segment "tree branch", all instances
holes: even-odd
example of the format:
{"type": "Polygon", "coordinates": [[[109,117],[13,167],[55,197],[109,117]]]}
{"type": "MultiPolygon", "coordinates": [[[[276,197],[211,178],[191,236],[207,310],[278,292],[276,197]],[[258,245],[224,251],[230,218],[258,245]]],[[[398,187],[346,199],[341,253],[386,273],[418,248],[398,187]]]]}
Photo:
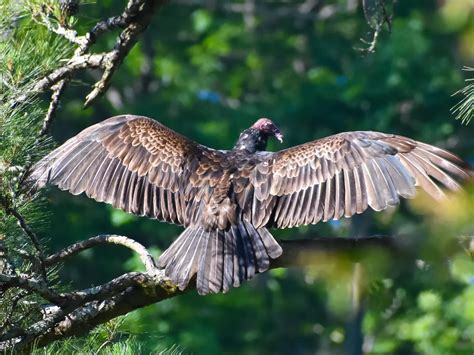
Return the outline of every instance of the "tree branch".
{"type": "Polygon", "coordinates": [[[108,53],[102,53],[100,54],[91,54],[80,56],[76,56],[71,59],[66,65],[54,71],[43,78],[36,83],[34,90],[38,92],[42,92],[47,90],[58,83],[60,81],[73,74],[77,71],[83,69],[105,68],[105,63],[108,59],[107,57],[108,53]]]}
{"type": "Polygon", "coordinates": [[[4,210],[7,214],[12,216],[16,219],[18,224],[23,231],[25,235],[29,238],[32,243],[38,254],[39,255],[31,255],[27,257],[33,261],[37,261],[39,264],[39,270],[44,281],[48,280],[47,279],[47,272],[44,263],[43,264],[44,254],[39,239],[37,235],[33,230],[27,223],[24,218],[18,210],[12,207],[5,197],[0,195],[0,204],[4,210]]]}
{"type": "Polygon", "coordinates": [[[91,93],[87,96],[85,105],[87,106],[107,89],[110,84],[111,78],[125,57],[138,40],[138,36],[146,29],[151,21],[156,9],[165,3],[165,0],[129,0],[126,7],[121,15],[112,17],[95,25],[85,36],[79,36],[73,31],[60,26],[56,27],[52,26],[49,21],[44,20],[46,26],[54,32],[65,37],[72,42],[79,45],[74,55],[66,65],[56,70],[39,81],[35,87],[35,91],[42,92],[50,88],[62,80],[80,70],[98,68],[105,69],[101,79],[95,85],[91,93]],[[99,36],[116,28],[125,28],[118,37],[114,48],[110,51],[105,53],[84,55],[97,40],[99,36]]]}
{"type": "MultiPolygon", "coordinates": [[[[59,105],[60,99],[68,82],[72,79],[76,72],[86,69],[105,69],[101,78],[94,86],[93,90],[86,96],[85,106],[90,105],[94,100],[108,89],[113,75],[129,52],[136,43],[140,34],[148,27],[156,10],[166,2],[166,0],[129,0],[122,14],[107,19],[98,23],[88,32],[80,37],[75,30],[67,28],[60,24],[53,24],[46,9],[40,10],[38,22],[43,25],[50,31],[66,39],[77,46],[74,54],[65,65],[57,69],[38,81],[34,87],[33,91],[39,93],[53,89],[50,105],[39,134],[41,136],[47,133],[53,117],[59,105]],[[100,36],[118,28],[123,29],[116,41],[114,48],[108,52],[97,54],[86,54],[100,36]]],[[[13,103],[25,100],[28,95],[23,95],[13,103]]]]}
{"type": "Polygon", "coordinates": [[[63,79],[57,84],[53,87],[53,91],[47,113],[43,121],[43,124],[39,134],[40,137],[46,135],[48,132],[54,116],[57,109],[59,107],[60,99],[67,85],[67,80],[63,79]]]}
{"type": "Polygon", "coordinates": [[[47,286],[44,282],[37,280],[31,279],[30,277],[22,275],[17,275],[13,276],[0,273],[0,291],[4,291],[10,288],[16,287],[39,295],[48,301],[56,303],[61,303],[62,299],[47,286]]]}
{"type": "Polygon", "coordinates": [[[89,106],[97,97],[105,92],[109,86],[113,75],[125,57],[138,40],[138,36],[147,28],[157,7],[164,4],[165,0],[142,1],[130,0],[122,17],[124,22],[129,24],[119,36],[113,50],[109,54],[108,60],[105,64],[105,70],[100,80],[95,84],[93,89],[86,98],[85,106],[89,106]]]}
{"type": "MultiPolygon", "coordinates": [[[[135,310],[179,295],[183,293],[165,275],[163,270],[157,268],[152,256],[143,245],[127,237],[112,235],[101,235],[72,245],[46,258],[45,265],[52,266],[82,251],[99,245],[110,244],[122,245],[137,252],[145,266],[146,272],[131,272],[120,276],[104,284],[79,291],[57,294],[51,294],[35,284],[25,284],[24,289],[41,292],[45,299],[49,299],[60,306],[43,305],[48,310],[43,319],[31,325],[22,335],[15,332],[0,337],[0,349],[11,349],[14,343],[15,349],[29,350],[33,344],[43,346],[60,339],[82,334],[107,321],[135,310]]],[[[384,250],[392,254],[400,250],[392,237],[375,236],[356,239],[344,238],[322,238],[303,240],[291,240],[279,241],[284,251],[280,258],[272,261],[270,268],[315,266],[320,264],[322,256],[347,257],[354,261],[365,262],[367,252],[384,250]]],[[[195,281],[193,279],[185,292],[195,289],[195,281]]]]}
{"type": "Polygon", "coordinates": [[[155,271],[156,267],[153,257],[144,246],[132,239],[124,236],[110,235],[100,235],[72,245],[46,258],[44,262],[46,266],[51,266],[63,260],[80,252],[98,245],[105,244],[114,244],[124,246],[136,252],[140,257],[144,265],[147,272],[151,274],[155,271]]]}

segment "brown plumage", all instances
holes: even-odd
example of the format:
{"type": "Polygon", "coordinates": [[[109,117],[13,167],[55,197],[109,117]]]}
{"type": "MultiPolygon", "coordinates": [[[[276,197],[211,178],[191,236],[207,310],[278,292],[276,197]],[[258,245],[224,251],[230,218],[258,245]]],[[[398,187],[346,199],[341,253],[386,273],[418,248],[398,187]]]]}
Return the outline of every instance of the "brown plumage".
{"type": "Polygon", "coordinates": [[[38,189],[49,183],[75,194],[83,193],[98,201],[103,201],[127,212],[185,226],[185,230],[161,256],[158,263],[180,289],[184,289],[195,274],[197,289],[200,294],[225,291],[268,269],[271,260],[281,255],[282,249],[268,231],[269,227],[282,228],[311,224],[361,213],[369,207],[377,211],[399,203],[399,197],[410,198],[415,195],[415,186],[419,186],[437,200],[445,197],[440,185],[455,191],[461,188],[456,180],[469,178],[463,161],[447,151],[405,137],[375,132],[346,132],[273,153],[264,151],[269,135],[282,140],[282,134],[269,119],[261,119],[242,133],[234,148],[229,151],[219,151],[200,145],[148,118],[134,115],[124,115],[111,118],[88,128],[69,140],[40,161],[32,169],[29,179],[38,189]]]}

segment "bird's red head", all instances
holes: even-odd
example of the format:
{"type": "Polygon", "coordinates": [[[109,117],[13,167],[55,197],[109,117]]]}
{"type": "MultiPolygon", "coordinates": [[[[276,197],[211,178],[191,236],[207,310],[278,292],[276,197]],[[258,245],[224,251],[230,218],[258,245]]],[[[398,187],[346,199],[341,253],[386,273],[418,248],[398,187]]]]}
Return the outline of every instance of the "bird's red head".
{"type": "Polygon", "coordinates": [[[266,118],[259,118],[252,126],[252,127],[267,135],[268,136],[274,136],[280,143],[283,142],[283,136],[280,130],[279,129],[270,119],[266,118]]]}

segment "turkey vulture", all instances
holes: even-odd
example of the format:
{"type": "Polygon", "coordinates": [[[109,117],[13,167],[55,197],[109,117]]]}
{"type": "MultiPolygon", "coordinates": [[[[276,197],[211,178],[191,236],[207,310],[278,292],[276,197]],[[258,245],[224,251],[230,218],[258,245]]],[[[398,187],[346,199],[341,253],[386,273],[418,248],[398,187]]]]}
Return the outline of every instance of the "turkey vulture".
{"type": "Polygon", "coordinates": [[[399,197],[410,198],[415,195],[415,186],[419,186],[436,199],[443,199],[442,185],[453,191],[461,188],[454,178],[464,179],[470,176],[462,160],[450,152],[401,136],[369,131],[345,132],[277,152],[265,151],[268,138],[272,136],[282,141],[282,134],[271,120],[263,118],[242,132],[232,151],[216,150],[200,145],[147,117],[131,115],[122,115],[107,119],[82,131],[34,165],[28,179],[38,189],[49,183],[76,195],[85,192],[87,196],[134,214],[184,226],[185,230],[159,258],[158,264],[182,291],[196,273],[196,286],[199,294],[225,292],[269,268],[270,260],[281,256],[282,250],[267,228],[284,228],[317,223],[361,213],[369,207],[378,211],[399,203],[399,197]]]}

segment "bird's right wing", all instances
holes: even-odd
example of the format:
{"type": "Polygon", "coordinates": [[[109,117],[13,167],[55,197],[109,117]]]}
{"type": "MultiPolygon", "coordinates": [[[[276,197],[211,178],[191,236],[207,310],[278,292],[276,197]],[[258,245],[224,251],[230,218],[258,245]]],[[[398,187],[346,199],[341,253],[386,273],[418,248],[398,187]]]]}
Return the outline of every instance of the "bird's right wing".
{"type": "Polygon", "coordinates": [[[219,160],[223,153],[200,145],[147,117],[131,115],[123,115],[110,118],[86,129],[63,144],[33,166],[28,179],[38,189],[49,183],[75,194],[85,192],[87,196],[99,201],[108,203],[127,212],[146,216],[173,223],[187,225],[189,216],[195,213],[192,209],[200,207],[193,202],[203,197],[195,194],[204,194],[208,191],[209,179],[219,167],[219,160]]]}

